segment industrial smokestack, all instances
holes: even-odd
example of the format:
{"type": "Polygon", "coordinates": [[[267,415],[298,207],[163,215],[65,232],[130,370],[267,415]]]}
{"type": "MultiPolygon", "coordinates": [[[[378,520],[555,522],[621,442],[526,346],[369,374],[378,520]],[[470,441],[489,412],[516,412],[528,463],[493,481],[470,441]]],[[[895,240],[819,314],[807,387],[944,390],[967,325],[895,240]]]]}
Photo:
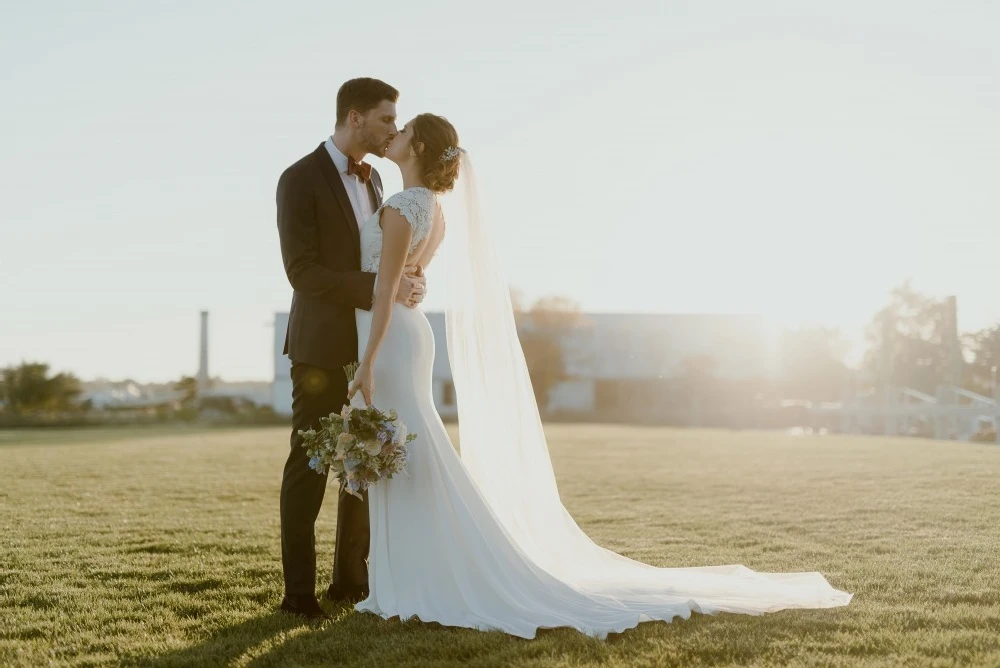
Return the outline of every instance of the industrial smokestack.
{"type": "Polygon", "coordinates": [[[209,383],[208,354],[208,311],[201,311],[200,334],[200,350],[199,367],[197,377],[199,387],[204,388],[208,387],[209,383]]]}

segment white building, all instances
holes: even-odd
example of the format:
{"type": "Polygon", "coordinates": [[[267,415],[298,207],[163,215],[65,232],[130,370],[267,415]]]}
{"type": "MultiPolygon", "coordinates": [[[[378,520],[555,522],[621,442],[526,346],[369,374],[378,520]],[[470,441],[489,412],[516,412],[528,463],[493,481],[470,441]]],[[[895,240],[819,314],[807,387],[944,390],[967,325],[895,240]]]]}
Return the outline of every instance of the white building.
{"type": "MultiPolygon", "coordinates": [[[[760,316],[715,314],[585,314],[564,345],[568,379],[551,391],[548,409],[554,412],[583,414],[615,409],[621,403],[635,403],[635,397],[648,395],[650,385],[682,375],[687,360],[700,357],[712,358],[714,377],[729,380],[776,377],[780,367],[780,329],[760,316]]],[[[442,417],[453,417],[457,410],[447,350],[444,313],[428,313],[435,341],[433,387],[435,404],[442,417]]],[[[290,363],[282,353],[288,313],[277,313],[275,317],[274,344],[274,375],[272,405],[277,413],[291,413],[290,363]]]]}
{"type": "Polygon", "coordinates": [[[83,383],[83,391],[79,398],[80,402],[89,402],[92,408],[98,410],[121,410],[153,408],[178,402],[182,399],[183,394],[171,388],[153,385],[144,385],[131,381],[110,381],[100,380],[83,383]]]}

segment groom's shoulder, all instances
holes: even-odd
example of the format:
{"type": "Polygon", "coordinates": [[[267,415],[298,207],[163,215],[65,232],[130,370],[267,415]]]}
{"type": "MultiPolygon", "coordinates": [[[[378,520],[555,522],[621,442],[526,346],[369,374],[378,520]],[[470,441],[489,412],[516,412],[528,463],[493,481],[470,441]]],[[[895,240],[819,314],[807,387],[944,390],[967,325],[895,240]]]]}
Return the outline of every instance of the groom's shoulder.
{"type": "Polygon", "coordinates": [[[308,178],[309,174],[313,173],[318,168],[315,151],[313,151],[298,160],[286,168],[281,174],[279,178],[279,184],[287,184],[291,182],[298,182],[308,178]]]}

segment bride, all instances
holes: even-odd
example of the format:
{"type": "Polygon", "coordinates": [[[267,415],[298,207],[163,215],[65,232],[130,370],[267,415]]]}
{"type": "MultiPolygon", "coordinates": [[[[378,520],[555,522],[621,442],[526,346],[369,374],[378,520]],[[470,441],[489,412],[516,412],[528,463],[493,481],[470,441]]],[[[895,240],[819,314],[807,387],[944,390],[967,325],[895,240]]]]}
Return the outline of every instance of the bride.
{"type": "Polygon", "coordinates": [[[660,568],[634,561],[596,545],[577,525],[561,503],[539,415],[514,324],[508,290],[477,206],[474,174],[453,126],[441,116],[421,114],[405,125],[389,145],[385,155],[401,168],[404,190],[391,197],[361,228],[362,271],[378,273],[373,309],[356,311],[360,366],[348,394],[355,401],[395,410],[417,439],[411,443],[407,473],[378,483],[369,490],[369,595],[355,607],[385,617],[409,618],[533,638],[539,628],[570,627],[600,639],[643,622],[722,612],[757,614],[791,608],[825,608],[847,605],[853,595],[833,588],[820,573],[758,573],[739,565],[686,568],[660,568]],[[447,345],[458,399],[461,456],[455,451],[432,399],[433,333],[423,312],[396,303],[395,289],[406,265],[428,266],[445,237],[446,222],[438,195],[452,190],[460,176],[455,213],[449,209],[447,345]]]}

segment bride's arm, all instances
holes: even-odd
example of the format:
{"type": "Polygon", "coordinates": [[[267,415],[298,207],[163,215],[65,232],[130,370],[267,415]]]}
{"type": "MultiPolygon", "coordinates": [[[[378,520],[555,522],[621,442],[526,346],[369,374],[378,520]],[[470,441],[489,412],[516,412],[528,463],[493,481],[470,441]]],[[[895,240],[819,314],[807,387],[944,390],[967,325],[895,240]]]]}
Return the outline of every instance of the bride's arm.
{"type": "Polygon", "coordinates": [[[378,274],[379,278],[376,288],[374,303],[371,309],[372,321],[368,342],[349,392],[348,400],[358,391],[362,392],[367,404],[371,405],[371,399],[374,388],[373,371],[375,359],[387,332],[391,320],[392,310],[408,253],[413,231],[410,225],[400,212],[393,208],[387,207],[381,211],[379,222],[383,230],[382,251],[378,274]]]}

